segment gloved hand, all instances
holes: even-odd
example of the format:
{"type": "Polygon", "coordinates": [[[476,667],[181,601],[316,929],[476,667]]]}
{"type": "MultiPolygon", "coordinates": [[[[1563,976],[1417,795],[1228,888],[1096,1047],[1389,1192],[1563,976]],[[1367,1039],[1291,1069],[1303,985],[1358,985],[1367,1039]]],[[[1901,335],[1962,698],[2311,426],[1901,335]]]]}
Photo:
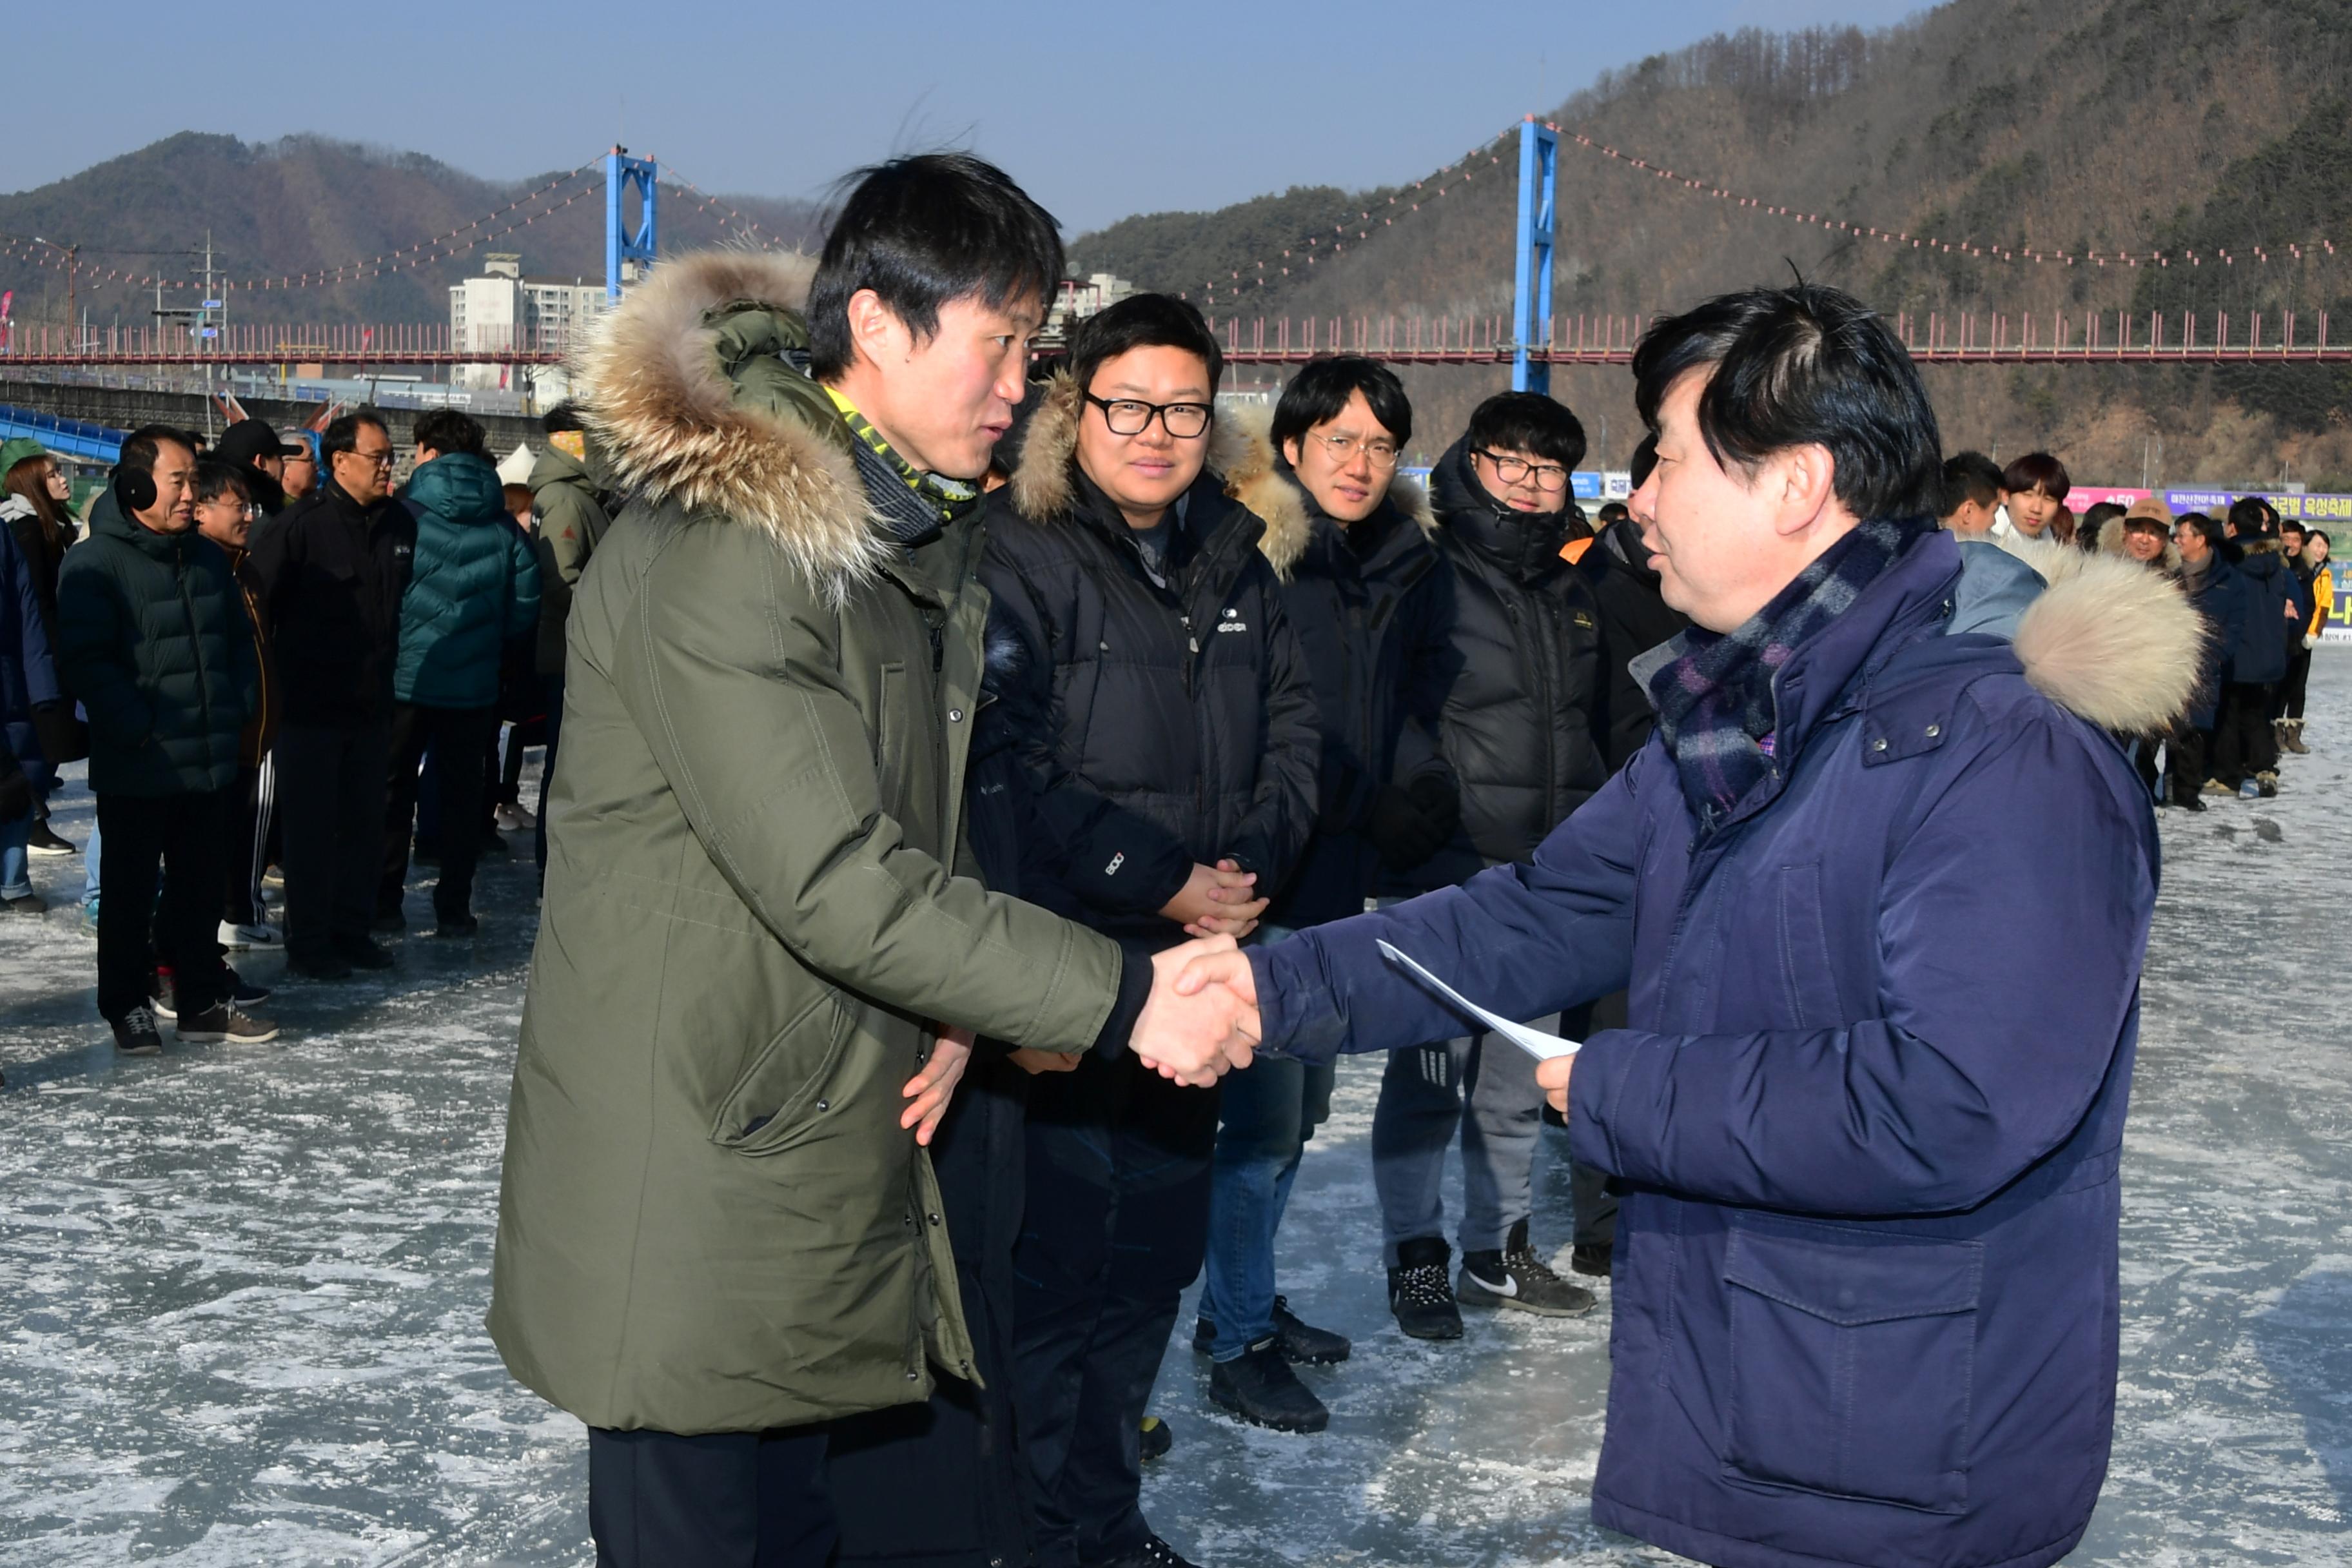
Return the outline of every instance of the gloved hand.
{"type": "Polygon", "coordinates": [[[0,767],[5,767],[5,772],[0,772],[0,822],[13,822],[32,814],[36,802],[32,784],[13,757],[0,752],[0,767]]]}
{"type": "Polygon", "coordinates": [[[1460,826],[1461,815],[1458,789],[1451,780],[1439,775],[1424,774],[1413,780],[1406,789],[1415,806],[1439,828],[1446,839],[1451,839],[1460,826]]]}
{"type": "Polygon", "coordinates": [[[1388,784],[1375,795],[1365,831],[1384,864],[1391,870],[1403,871],[1424,863],[1451,838],[1451,831],[1424,813],[1406,789],[1388,784]]]}
{"type": "Polygon", "coordinates": [[[2317,635],[2306,633],[2302,639],[2302,646],[2306,650],[2315,649],[2321,640],[2317,635]]]}

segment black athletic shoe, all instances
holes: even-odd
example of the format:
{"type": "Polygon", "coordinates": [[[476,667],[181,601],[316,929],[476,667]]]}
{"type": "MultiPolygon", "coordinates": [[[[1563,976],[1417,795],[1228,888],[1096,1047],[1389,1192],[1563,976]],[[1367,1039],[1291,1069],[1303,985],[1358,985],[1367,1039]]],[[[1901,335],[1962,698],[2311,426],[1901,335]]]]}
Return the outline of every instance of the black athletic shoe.
{"type": "Polygon", "coordinates": [[[1139,1424],[1139,1451],[1141,1460],[1148,1462],[1162,1458],[1172,1449],[1172,1431],[1165,1421],[1156,1416],[1145,1415],[1139,1424]]]}
{"type": "Polygon", "coordinates": [[[1436,1341],[1459,1340],[1464,1333],[1463,1322],[1447,1279],[1451,1250],[1443,1239],[1424,1237],[1400,1244],[1398,1265],[1388,1269],[1390,1306],[1402,1331],[1411,1338],[1436,1341]]]}
{"type": "Polygon", "coordinates": [[[290,973],[306,978],[323,981],[340,981],[349,979],[353,972],[352,963],[334,952],[314,954],[302,954],[289,951],[287,957],[287,969],[290,973]]]}
{"type": "MultiPolygon", "coordinates": [[[[1286,1360],[1297,1364],[1332,1364],[1346,1361],[1351,1352],[1351,1344],[1345,1335],[1307,1325],[1288,1309],[1286,1297],[1278,1294],[1275,1300],[1273,1324],[1277,1343],[1286,1360]]],[[[1207,1316],[1197,1317],[1192,1344],[1197,1353],[1211,1353],[1215,1337],[1215,1326],[1207,1316]]]]}
{"type": "Polygon", "coordinates": [[[174,1025],[177,1039],[188,1043],[259,1044],[276,1038],[279,1031],[275,1021],[253,1016],[229,1003],[221,1002],[200,1013],[179,1018],[174,1025]]]}
{"type": "Polygon", "coordinates": [[[1208,1394],[1212,1403],[1250,1423],[1279,1431],[1305,1434],[1323,1431],[1329,1422],[1329,1410],[1299,1380],[1277,1342],[1279,1336],[1270,1334],[1233,1360],[1213,1364],[1208,1394]]]}
{"type": "Polygon", "coordinates": [[[439,917],[432,935],[437,939],[470,939],[478,933],[479,921],[471,915],[455,917],[439,917]]]}
{"type": "Polygon", "coordinates": [[[1613,1258],[1613,1247],[1609,1244],[1584,1244],[1573,1247],[1571,1254],[1571,1269],[1574,1273],[1604,1279],[1611,1278],[1613,1258]]]}
{"type": "Polygon", "coordinates": [[[1152,1534],[1139,1547],[1117,1557],[1090,1566],[1090,1568],[1196,1568],[1195,1564],[1183,1557],[1156,1534],[1152,1534]]]}
{"type": "Polygon", "coordinates": [[[246,980],[232,967],[226,970],[228,981],[227,999],[236,1007],[248,1009],[268,1001],[273,994],[271,989],[246,980]]]}
{"type": "Polygon", "coordinates": [[[354,969],[375,971],[388,970],[395,966],[395,960],[391,952],[365,936],[337,944],[336,952],[354,969]]]}
{"type": "Polygon", "coordinates": [[[27,848],[30,855],[41,858],[68,857],[78,852],[78,846],[56,834],[44,821],[37,821],[28,833],[27,848]]]}
{"type": "Polygon", "coordinates": [[[1528,1224],[1524,1219],[1511,1229],[1505,1248],[1496,1251],[1465,1251],[1457,1286],[1458,1300],[1466,1305],[1513,1309],[1548,1317],[1574,1317],[1591,1310],[1597,1300],[1593,1292],[1562,1279],[1536,1255],[1528,1243],[1528,1224]]]}
{"type": "Polygon", "coordinates": [[[158,1056],[163,1054],[163,1045],[155,1016],[149,1007],[135,1007],[121,1019],[111,1021],[111,1028],[119,1053],[128,1056],[158,1056]]]}

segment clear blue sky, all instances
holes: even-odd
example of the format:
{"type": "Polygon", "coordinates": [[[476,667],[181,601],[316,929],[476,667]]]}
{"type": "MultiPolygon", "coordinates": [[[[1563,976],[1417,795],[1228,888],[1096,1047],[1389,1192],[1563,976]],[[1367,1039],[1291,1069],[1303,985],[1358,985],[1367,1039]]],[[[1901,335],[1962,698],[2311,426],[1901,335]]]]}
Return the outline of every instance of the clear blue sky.
{"type": "Polygon", "coordinates": [[[505,178],[579,163],[620,138],[712,191],[811,196],[856,163],[945,142],[969,146],[1007,167],[1075,233],[1137,211],[1207,207],[1303,183],[1361,186],[1416,177],[1591,80],[1597,71],[1741,26],[1885,25],[1919,8],[1919,0],[1691,0],[1691,4],[1518,4],[1492,0],[1361,0],[1354,6],[1206,0],[1166,4],[811,0],[728,6],[690,0],[427,6],[339,3],[230,7],[215,21],[184,5],[118,0],[98,6],[43,3],[10,7],[8,51],[17,67],[1,137],[0,184],[26,190],[185,129],[228,132],[254,142],[307,131],[425,153],[484,177],[505,178]]]}

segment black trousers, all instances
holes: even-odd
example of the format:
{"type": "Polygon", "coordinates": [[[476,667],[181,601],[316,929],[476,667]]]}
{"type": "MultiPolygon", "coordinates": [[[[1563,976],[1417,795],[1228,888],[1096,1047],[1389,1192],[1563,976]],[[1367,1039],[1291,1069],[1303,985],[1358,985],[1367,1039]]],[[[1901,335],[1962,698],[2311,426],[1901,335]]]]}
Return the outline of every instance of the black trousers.
{"type": "Polygon", "coordinates": [[[428,745],[436,755],[440,869],[433,900],[437,916],[453,920],[470,914],[471,890],[480,853],[485,778],[481,760],[494,735],[497,723],[494,708],[454,709],[397,704],[392,721],[383,858],[375,902],[378,912],[398,910],[402,900],[417,806],[420,769],[428,745]]]}
{"type": "MultiPolygon", "coordinates": [[[[589,1430],[590,1521],[601,1568],[826,1568],[836,1535],[823,1481],[828,1429],[816,1425],[757,1433],[684,1436],[648,1430],[589,1430]]],[[[909,1506],[919,1505],[919,1480],[909,1485],[909,1506]]]]}
{"type": "Polygon", "coordinates": [[[2297,646],[2290,651],[2285,677],[2276,689],[2273,696],[2272,714],[2273,719],[2303,720],[2305,713],[2307,686],[2313,650],[2297,646]]]}
{"type": "Polygon", "coordinates": [[[377,722],[349,728],[284,727],[276,741],[277,798],[281,817],[287,951],[297,959],[315,959],[367,938],[382,855],[390,726],[377,722]]]}
{"type": "Polygon", "coordinates": [[[266,909],[260,897],[261,879],[267,865],[274,802],[275,770],[272,758],[265,755],[259,767],[241,769],[229,792],[226,804],[226,847],[222,919],[232,924],[251,925],[266,923],[266,909]]]}
{"type": "Polygon", "coordinates": [[[1014,1405],[1036,1500],[1035,1559],[1041,1568],[1069,1568],[1115,1558],[1140,1547],[1150,1531],[1139,1508],[1139,1427],[1186,1286],[1198,1275],[1205,1253],[1210,1179],[1219,1102],[1216,1092],[1173,1086],[1127,1056],[1106,1061],[1088,1054],[1072,1073],[1042,1075],[1031,1087],[1026,1141],[1027,1195],[1015,1267],[1014,1405]]]}
{"type": "Polygon", "coordinates": [[[2222,688],[2214,732],[2211,776],[2234,791],[2245,778],[2263,772],[2274,771],[2278,761],[2275,738],[2271,721],[2272,686],[2231,682],[2222,688]]]}
{"type": "Polygon", "coordinates": [[[216,792],[158,796],[98,795],[97,815],[102,836],[97,997],[101,1016],[116,1022],[147,1001],[151,959],[173,969],[177,1005],[183,1016],[204,1011],[220,1000],[224,973],[215,937],[226,847],[225,795],[216,792]],[[157,896],[158,863],[163,870],[162,894],[157,896]]]}

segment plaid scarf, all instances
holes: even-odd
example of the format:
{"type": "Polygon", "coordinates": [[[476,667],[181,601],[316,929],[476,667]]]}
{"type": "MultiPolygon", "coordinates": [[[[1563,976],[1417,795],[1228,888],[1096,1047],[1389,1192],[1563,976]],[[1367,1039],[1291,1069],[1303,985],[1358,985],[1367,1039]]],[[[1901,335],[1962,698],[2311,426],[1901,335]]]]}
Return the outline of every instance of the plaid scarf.
{"type": "Polygon", "coordinates": [[[1809,565],[1760,611],[1731,633],[1716,634],[1695,627],[1682,635],[1682,654],[1653,675],[1649,688],[1665,744],[1675,757],[1684,793],[1705,833],[1770,774],[1778,722],[1775,679],[1801,646],[1825,628],[1917,540],[1935,531],[1933,519],[1874,521],[1857,526],[1809,565]]]}
{"type": "Polygon", "coordinates": [[[857,443],[854,454],[873,500],[906,545],[923,542],[944,527],[977,511],[985,495],[979,483],[959,480],[916,468],[898,454],[886,438],[837,390],[828,387],[826,392],[857,443]],[[877,487],[872,480],[886,475],[898,480],[904,499],[887,485],[877,487]]]}

